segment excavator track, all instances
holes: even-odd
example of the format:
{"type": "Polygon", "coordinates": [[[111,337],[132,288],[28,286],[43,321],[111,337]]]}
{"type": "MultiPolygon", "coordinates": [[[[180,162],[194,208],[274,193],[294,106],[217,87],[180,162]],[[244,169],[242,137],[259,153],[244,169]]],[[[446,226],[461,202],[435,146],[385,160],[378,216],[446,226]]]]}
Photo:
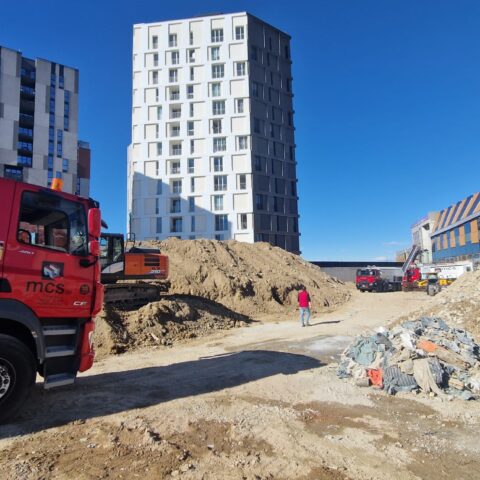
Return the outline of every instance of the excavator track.
{"type": "Polygon", "coordinates": [[[152,302],[160,300],[161,294],[168,292],[170,282],[158,282],[154,283],[144,282],[118,282],[120,283],[109,284],[105,285],[105,292],[104,305],[124,309],[138,308],[152,302]]]}

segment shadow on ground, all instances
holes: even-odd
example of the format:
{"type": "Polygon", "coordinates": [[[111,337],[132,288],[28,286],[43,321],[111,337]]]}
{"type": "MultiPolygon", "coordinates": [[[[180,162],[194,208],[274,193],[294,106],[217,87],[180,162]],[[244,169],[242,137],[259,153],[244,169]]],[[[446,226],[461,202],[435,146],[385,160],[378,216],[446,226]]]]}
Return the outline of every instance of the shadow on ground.
{"type": "Polygon", "coordinates": [[[127,371],[97,374],[79,378],[76,385],[56,390],[45,391],[42,385],[38,384],[19,417],[12,424],[0,426],[0,439],[39,431],[49,428],[63,425],[75,420],[93,418],[156,405],[176,399],[205,394],[231,388],[278,374],[290,375],[305,370],[322,367],[322,362],[304,355],[274,351],[257,350],[231,353],[163,366],[145,368],[127,371]]]}

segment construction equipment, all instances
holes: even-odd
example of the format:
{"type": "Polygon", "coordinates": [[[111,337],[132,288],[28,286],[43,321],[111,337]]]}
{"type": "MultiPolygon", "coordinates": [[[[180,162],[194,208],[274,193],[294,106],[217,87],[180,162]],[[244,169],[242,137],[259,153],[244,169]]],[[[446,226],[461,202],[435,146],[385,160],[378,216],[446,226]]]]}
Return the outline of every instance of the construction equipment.
{"type": "Polygon", "coordinates": [[[140,306],[159,299],[161,293],[167,291],[170,285],[167,280],[169,268],[168,256],[161,254],[160,249],[142,248],[135,246],[135,239],[131,240],[132,245],[129,247],[122,234],[102,233],[100,241],[101,282],[106,286],[105,293],[105,304],[114,306],[131,308],[140,306]]]}
{"type": "Polygon", "coordinates": [[[385,267],[379,268],[375,266],[369,266],[364,269],[358,269],[356,273],[356,288],[362,292],[368,291],[369,292],[387,292],[400,290],[402,277],[402,269],[395,267],[385,267]]]}
{"type": "Polygon", "coordinates": [[[101,216],[98,202],[38,186],[0,178],[0,301],[0,422],[12,418],[22,406],[35,382],[37,371],[44,379],[44,389],[72,384],[78,371],[82,372],[92,367],[94,355],[92,340],[95,315],[100,311],[103,301],[103,287],[100,282],[99,243],[101,216]]]}
{"type": "Polygon", "coordinates": [[[429,274],[436,274],[438,278],[438,284],[441,286],[447,286],[454,282],[453,281],[466,272],[473,271],[473,261],[463,261],[465,262],[438,264],[419,264],[411,267],[406,271],[402,281],[402,291],[423,290],[427,289],[428,283],[428,278],[429,274]]]}
{"type": "Polygon", "coordinates": [[[426,289],[427,293],[429,296],[433,296],[440,292],[441,288],[441,286],[439,280],[438,273],[436,272],[432,272],[427,275],[427,282],[426,289]]]}

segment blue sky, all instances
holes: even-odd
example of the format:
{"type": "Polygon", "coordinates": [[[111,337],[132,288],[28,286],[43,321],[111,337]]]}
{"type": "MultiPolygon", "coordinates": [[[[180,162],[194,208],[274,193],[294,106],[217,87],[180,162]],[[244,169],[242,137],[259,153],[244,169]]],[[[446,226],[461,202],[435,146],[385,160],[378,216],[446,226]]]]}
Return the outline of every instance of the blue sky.
{"type": "Polygon", "coordinates": [[[131,33],[133,23],[151,22],[215,12],[248,11],[292,35],[293,84],[298,168],[301,247],[304,258],[311,260],[369,260],[392,259],[396,250],[407,247],[410,240],[410,225],[430,211],[439,210],[480,189],[480,2],[473,0],[336,0],[309,2],[303,1],[185,1],[167,2],[144,0],[92,1],[23,0],[21,4],[3,1],[1,11],[0,45],[19,50],[28,57],[41,57],[78,68],[80,72],[80,116],[79,137],[90,142],[92,150],[92,196],[99,200],[111,231],[125,231],[126,192],[126,149],[130,139],[131,109],[131,33]]]}

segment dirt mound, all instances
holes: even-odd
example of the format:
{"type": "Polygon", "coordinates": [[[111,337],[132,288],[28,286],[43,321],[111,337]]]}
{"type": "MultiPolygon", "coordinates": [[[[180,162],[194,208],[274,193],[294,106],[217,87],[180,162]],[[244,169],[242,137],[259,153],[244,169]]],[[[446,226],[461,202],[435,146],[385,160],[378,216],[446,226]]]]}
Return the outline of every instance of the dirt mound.
{"type": "Polygon", "coordinates": [[[96,340],[97,352],[100,357],[142,346],[159,345],[167,346],[186,339],[206,335],[216,330],[222,330],[244,325],[252,319],[265,319],[271,317],[278,319],[291,318],[297,308],[297,294],[303,284],[311,294],[313,313],[338,307],[350,298],[351,288],[322,272],[320,268],[305,261],[300,257],[265,243],[248,244],[232,241],[223,242],[210,240],[186,240],[170,239],[162,242],[141,242],[142,247],[158,248],[169,256],[171,285],[168,296],[134,311],[124,311],[108,307],[97,317],[96,340]]]}
{"type": "Polygon", "coordinates": [[[443,290],[437,295],[422,309],[408,316],[409,319],[415,318],[420,315],[433,316],[438,316],[446,320],[449,324],[461,327],[470,331],[477,340],[480,340],[480,270],[463,274],[451,285],[443,290]]]}
{"type": "Polygon", "coordinates": [[[95,341],[97,356],[101,358],[109,354],[122,353],[133,348],[148,346],[170,346],[180,341],[207,335],[216,330],[224,330],[245,325],[251,321],[248,317],[234,312],[215,302],[195,297],[169,296],[160,301],[151,303],[133,311],[125,311],[113,308],[105,308],[96,319],[96,326],[95,341]]]}
{"type": "Polygon", "coordinates": [[[298,292],[302,285],[306,286],[311,295],[313,313],[340,306],[350,298],[350,287],[322,272],[319,267],[313,265],[298,256],[266,243],[249,244],[235,241],[193,240],[170,239],[162,242],[143,242],[144,246],[158,247],[169,256],[170,268],[171,293],[192,295],[216,301],[241,314],[252,316],[263,314],[291,313],[296,309],[298,292]]]}

